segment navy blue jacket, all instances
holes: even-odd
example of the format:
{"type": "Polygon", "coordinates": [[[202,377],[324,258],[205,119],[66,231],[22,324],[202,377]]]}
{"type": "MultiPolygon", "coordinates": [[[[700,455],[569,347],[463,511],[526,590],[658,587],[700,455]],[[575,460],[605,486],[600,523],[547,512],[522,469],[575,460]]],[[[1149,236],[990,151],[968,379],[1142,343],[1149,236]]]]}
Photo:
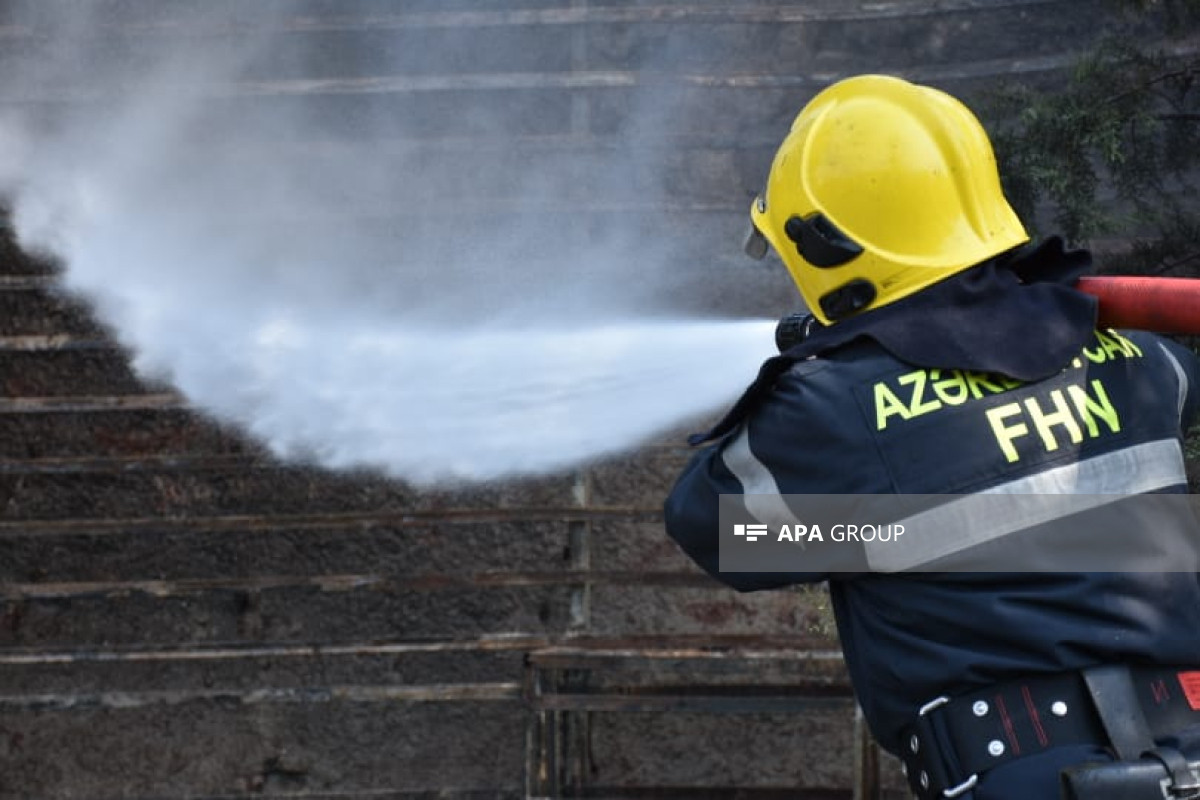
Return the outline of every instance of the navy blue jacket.
{"type": "Polygon", "coordinates": [[[1129,573],[927,573],[921,574],[721,573],[717,560],[717,498],[722,494],[753,493],[812,494],[969,494],[1011,482],[1049,493],[1037,483],[1063,465],[1079,465],[1076,493],[1089,494],[1089,481],[1104,481],[1104,491],[1187,491],[1181,440],[1200,404],[1200,364],[1190,351],[1161,337],[1140,332],[1095,331],[1083,349],[1051,376],[1028,383],[984,372],[913,366],[870,339],[857,339],[826,354],[797,363],[779,377],[736,428],[696,454],[664,504],[667,533],[707,572],[737,590],[748,591],[828,579],[840,637],[855,690],[874,735],[887,750],[898,751],[900,731],[924,703],[938,696],[963,693],[997,681],[1115,661],[1200,664],[1200,582],[1195,572],[1129,573]]]}

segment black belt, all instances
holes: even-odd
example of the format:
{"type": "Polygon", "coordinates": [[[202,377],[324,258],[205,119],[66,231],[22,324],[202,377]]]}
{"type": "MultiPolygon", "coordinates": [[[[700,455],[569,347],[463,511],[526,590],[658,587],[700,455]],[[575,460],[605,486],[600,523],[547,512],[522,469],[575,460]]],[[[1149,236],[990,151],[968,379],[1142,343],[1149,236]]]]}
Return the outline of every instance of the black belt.
{"type": "Polygon", "coordinates": [[[1200,668],[1106,666],[1009,682],[960,696],[935,698],[921,709],[915,722],[905,730],[901,756],[911,787],[920,799],[953,798],[970,790],[984,772],[1006,763],[1056,747],[1089,744],[1110,748],[1118,758],[1135,758],[1156,741],[1200,722],[1200,668]]]}

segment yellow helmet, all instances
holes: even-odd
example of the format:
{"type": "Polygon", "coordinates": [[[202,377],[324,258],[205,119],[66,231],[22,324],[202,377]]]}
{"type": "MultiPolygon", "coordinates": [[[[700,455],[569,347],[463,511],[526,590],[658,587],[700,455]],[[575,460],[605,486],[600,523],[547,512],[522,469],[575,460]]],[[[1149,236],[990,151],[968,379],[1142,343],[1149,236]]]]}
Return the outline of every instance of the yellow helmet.
{"type": "Polygon", "coordinates": [[[979,121],[961,102],[941,91],[888,76],[866,75],[843,80],[824,89],[801,110],[773,160],[765,192],[756,199],[750,212],[754,228],[746,251],[761,259],[769,242],[787,267],[811,311],[825,324],[893,302],[1029,240],[1027,233],[1002,193],[992,147],[979,121]]]}

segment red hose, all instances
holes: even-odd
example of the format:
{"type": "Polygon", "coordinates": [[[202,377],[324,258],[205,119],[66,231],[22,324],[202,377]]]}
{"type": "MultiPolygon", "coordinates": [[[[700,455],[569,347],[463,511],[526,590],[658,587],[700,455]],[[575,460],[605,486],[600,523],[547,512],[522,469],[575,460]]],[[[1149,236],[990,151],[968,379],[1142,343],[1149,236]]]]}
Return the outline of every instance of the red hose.
{"type": "Polygon", "coordinates": [[[1200,279],[1130,276],[1096,276],[1081,278],[1076,285],[1076,289],[1099,298],[1099,323],[1102,327],[1129,328],[1169,334],[1200,334],[1200,279]]]}

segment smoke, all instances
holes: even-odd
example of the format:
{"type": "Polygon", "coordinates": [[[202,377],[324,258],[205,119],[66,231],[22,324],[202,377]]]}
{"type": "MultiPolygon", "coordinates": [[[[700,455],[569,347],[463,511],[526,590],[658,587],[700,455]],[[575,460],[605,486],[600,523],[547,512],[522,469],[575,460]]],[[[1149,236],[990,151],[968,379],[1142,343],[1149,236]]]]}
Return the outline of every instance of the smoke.
{"type": "MultiPolygon", "coordinates": [[[[418,484],[553,472],[633,448],[654,434],[717,410],[735,396],[770,347],[770,323],[691,319],[679,297],[685,247],[666,210],[662,140],[682,98],[635,93],[613,127],[564,88],[531,67],[554,55],[512,26],[496,26],[486,48],[433,13],[373,29],[316,25],[287,2],[182,5],[43,2],[9,4],[0,25],[0,196],[9,198],[20,241],[60,257],[65,289],[87,298],[146,377],[168,381],[197,408],[236,424],[280,455],[335,468],[373,468],[418,484]],[[494,71],[457,71],[462,62],[497,65],[494,71]]],[[[620,89],[642,66],[591,78],[620,89]]]]}

